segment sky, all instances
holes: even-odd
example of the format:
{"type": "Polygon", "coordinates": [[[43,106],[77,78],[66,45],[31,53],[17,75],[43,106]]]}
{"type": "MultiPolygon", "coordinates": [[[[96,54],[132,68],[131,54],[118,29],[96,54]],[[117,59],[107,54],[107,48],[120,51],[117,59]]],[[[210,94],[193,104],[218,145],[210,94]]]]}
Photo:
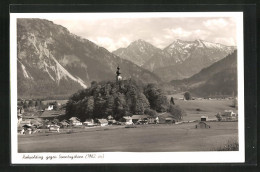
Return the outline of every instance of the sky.
{"type": "Polygon", "coordinates": [[[235,18],[229,17],[159,17],[155,18],[153,17],[137,18],[133,17],[121,18],[123,17],[115,18],[96,18],[87,17],[85,18],[72,19],[68,18],[45,18],[65,27],[72,33],[87,39],[111,51],[113,51],[119,48],[125,48],[132,42],[139,39],[145,40],[155,46],[162,49],[166,47],[177,39],[192,41],[197,39],[201,39],[209,42],[218,43],[230,46],[236,46],[236,22],[235,18]]]}

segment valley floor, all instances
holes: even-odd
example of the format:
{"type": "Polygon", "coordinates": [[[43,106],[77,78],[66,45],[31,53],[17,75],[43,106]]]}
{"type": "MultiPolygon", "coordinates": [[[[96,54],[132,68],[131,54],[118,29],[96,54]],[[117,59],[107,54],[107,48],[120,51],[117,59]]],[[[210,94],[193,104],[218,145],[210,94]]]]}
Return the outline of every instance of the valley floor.
{"type": "Polygon", "coordinates": [[[18,135],[18,152],[22,153],[33,152],[118,152],[163,152],[186,151],[216,151],[217,148],[222,147],[229,142],[235,142],[238,138],[238,122],[207,122],[212,127],[209,129],[196,129],[195,126],[198,123],[190,123],[166,125],[164,124],[154,125],[141,125],[136,128],[124,128],[124,126],[109,126],[75,130],[75,132],[52,133],[48,134],[22,135],[18,135]]]}

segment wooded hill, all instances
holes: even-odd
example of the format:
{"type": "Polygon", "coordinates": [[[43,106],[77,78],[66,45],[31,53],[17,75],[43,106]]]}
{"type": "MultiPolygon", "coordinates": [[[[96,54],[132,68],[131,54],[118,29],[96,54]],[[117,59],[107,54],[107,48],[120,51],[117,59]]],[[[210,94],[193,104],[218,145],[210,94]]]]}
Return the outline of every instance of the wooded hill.
{"type": "Polygon", "coordinates": [[[106,118],[110,115],[114,117],[117,120],[121,119],[124,116],[130,116],[136,114],[144,114],[144,113],[153,115],[159,112],[173,111],[173,109],[176,109],[172,115],[177,119],[181,119],[181,110],[175,105],[170,105],[166,97],[163,92],[156,84],[152,84],[142,85],[134,80],[129,79],[118,82],[114,82],[110,81],[97,83],[98,82],[93,82],[90,88],[82,90],[72,95],[67,103],[66,108],[66,117],[69,118],[73,116],[81,119],[82,120],[93,118],[106,118]]]}

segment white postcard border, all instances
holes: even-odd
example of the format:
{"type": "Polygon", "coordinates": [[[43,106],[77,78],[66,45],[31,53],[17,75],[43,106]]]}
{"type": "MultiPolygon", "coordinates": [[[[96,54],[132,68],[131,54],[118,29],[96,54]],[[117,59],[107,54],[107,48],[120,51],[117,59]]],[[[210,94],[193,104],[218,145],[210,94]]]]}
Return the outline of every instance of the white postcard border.
{"type": "Polygon", "coordinates": [[[243,32],[243,12],[153,12],[137,13],[130,13],[51,13],[10,13],[10,82],[11,90],[10,88],[11,104],[11,164],[77,164],[110,163],[241,163],[245,162],[245,144],[244,121],[244,55],[243,32]],[[94,17],[99,18],[113,18],[133,17],[137,18],[148,17],[234,17],[237,22],[236,29],[237,27],[237,43],[238,55],[237,59],[238,77],[238,110],[239,118],[238,122],[239,144],[239,151],[223,152],[142,152],[144,153],[136,152],[105,152],[95,153],[91,152],[81,153],[83,152],[75,153],[18,153],[17,124],[17,35],[16,18],[40,18],[44,16],[45,17],[61,18],[60,17],[73,19],[74,18],[94,17]],[[64,156],[68,158],[60,158],[64,156]]]}

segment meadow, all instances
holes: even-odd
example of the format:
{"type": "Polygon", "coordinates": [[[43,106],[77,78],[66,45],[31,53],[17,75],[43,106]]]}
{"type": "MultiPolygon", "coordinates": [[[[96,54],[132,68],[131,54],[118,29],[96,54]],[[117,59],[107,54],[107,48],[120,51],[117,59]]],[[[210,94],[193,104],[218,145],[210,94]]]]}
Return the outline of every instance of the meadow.
{"type": "Polygon", "coordinates": [[[186,100],[181,100],[178,98],[183,98],[183,94],[176,94],[174,95],[167,95],[168,99],[170,99],[170,97],[173,97],[174,99],[175,104],[180,106],[186,113],[187,115],[183,117],[184,122],[185,121],[196,120],[200,120],[200,117],[204,115],[210,117],[208,118],[217,120],[216,119],[215,115],[220,112],[222,113],[223,112],[226,110],[231,110],[235,112],[236,113],[238,112],[236,108],[232,107],[233,101],[232,99],[210,99],[212,100],[206,99],[199,99],[184,101],[186,100]]]}
{"type": "Polygon", "coordinates": [[[191,151],[211,151],[223,146],[232,140],[237,140],[238,136],[238,122],[207,122],[212,127],[209,129],[196,129],[195,127],[196,123],[173,124],[169,125],[164,124],[154,125],[140,125],[135,128],[125,128],[122,126],[112,126],[83,129],[79,129],[79,133],[75,130],[72,132],[57,133],[34,135],[18,135],[18,152],[110,152],[108,151],[117,152],[160,152],[191,151]]]}

